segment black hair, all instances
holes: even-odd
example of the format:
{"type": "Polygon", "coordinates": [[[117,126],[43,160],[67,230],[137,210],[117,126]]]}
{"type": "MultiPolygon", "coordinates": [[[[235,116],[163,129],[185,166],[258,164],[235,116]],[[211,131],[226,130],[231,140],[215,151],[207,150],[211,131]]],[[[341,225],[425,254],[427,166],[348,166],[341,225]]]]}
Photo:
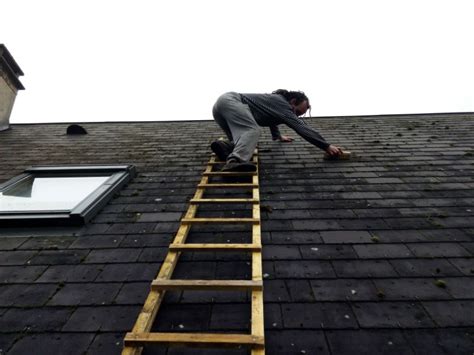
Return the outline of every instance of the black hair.
{"type": "Polygon", "coordinates": [[[301,91],[290,91],[283,89],[280,89],[273,91],[272,94],[278,94],[282,96],[289,102],[293,99],[296,99],[296,103],[297,105],[304,101],[307,101],[309,106],[309,100],[305,93],[301,91]]]}
{"type": "Polygon", "coordinates": [[[283,96],[289,103],[292,99],[296,99],[295,105],[296,104],[297,105],[304,101],[307,101],[309,110],[310,110],[310,116],[311,114],[311,107],[309,99],[304,92],[300,91],[290,91],[283,89],[279,89],[274,91],[273,90],[272,94],[277,94],[283,96]]]}

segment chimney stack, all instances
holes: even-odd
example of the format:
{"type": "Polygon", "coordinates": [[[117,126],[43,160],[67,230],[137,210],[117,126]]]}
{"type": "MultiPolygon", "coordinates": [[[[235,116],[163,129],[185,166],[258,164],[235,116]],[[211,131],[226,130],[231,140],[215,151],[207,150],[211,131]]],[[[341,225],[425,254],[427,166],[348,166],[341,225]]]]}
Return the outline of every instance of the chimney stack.
{"type": "Polygon", "coordinates": [[[3,44],[0,44],[0,132],[9,128],[10,116],[18,90],[25,90],[18,77],[24,74],[9,52],[3,44]]]}

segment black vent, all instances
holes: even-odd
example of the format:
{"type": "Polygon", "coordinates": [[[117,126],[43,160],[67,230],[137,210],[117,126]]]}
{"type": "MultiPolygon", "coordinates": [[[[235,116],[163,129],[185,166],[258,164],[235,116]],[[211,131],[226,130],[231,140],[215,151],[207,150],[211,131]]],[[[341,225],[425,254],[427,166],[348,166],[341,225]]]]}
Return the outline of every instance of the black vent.
{"type": "Polygon", "coordinates": [[[75,124],[71,125],[67,128],[67,135],[83,135],[87,134],[87,132],[82,126],[75,124]]]}

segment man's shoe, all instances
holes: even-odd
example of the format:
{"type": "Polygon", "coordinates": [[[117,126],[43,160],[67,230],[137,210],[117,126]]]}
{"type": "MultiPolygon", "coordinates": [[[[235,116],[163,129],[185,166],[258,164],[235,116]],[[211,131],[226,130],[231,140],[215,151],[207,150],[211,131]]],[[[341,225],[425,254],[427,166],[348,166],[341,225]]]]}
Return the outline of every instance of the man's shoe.
{"type": "Polygon", "coordinates": [[[233,149],[233,145],[230,143],[223,141],[217,140],[212,143],[211,144],[211,149],[221,161],[226,161],[228,156],[232,153],[233,149]]]}
{"type": "Polygon", "coordinates": [[[245,163],[238,162],[236,159],[230,159],[223,167],[221,170],[223,172],[254,172],[257,170],[255,165],[249,162],[245,163]]]}

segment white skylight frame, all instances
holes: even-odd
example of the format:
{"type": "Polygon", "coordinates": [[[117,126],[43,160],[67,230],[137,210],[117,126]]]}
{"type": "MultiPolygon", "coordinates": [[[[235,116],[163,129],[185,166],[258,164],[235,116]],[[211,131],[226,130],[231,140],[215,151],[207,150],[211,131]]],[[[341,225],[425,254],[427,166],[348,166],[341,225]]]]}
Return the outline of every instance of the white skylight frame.
{"type": "Polygon", "coordinates": [[[0,226],[10,226],[49,225],[53,226],[58,225],[80,225],[86,223],[95,216],[114,195],[118,191],[134,177],[136,173],[134,165],[81,165],[79,166],[40,166],[32,167],[26,170],[21,174],[0,185],[0,192],[11,190],[28,180],[36,178],[93,177],[108,177],[99,186],[76,203],[71,208],[59,209],[0,211],[0,226]]]}

